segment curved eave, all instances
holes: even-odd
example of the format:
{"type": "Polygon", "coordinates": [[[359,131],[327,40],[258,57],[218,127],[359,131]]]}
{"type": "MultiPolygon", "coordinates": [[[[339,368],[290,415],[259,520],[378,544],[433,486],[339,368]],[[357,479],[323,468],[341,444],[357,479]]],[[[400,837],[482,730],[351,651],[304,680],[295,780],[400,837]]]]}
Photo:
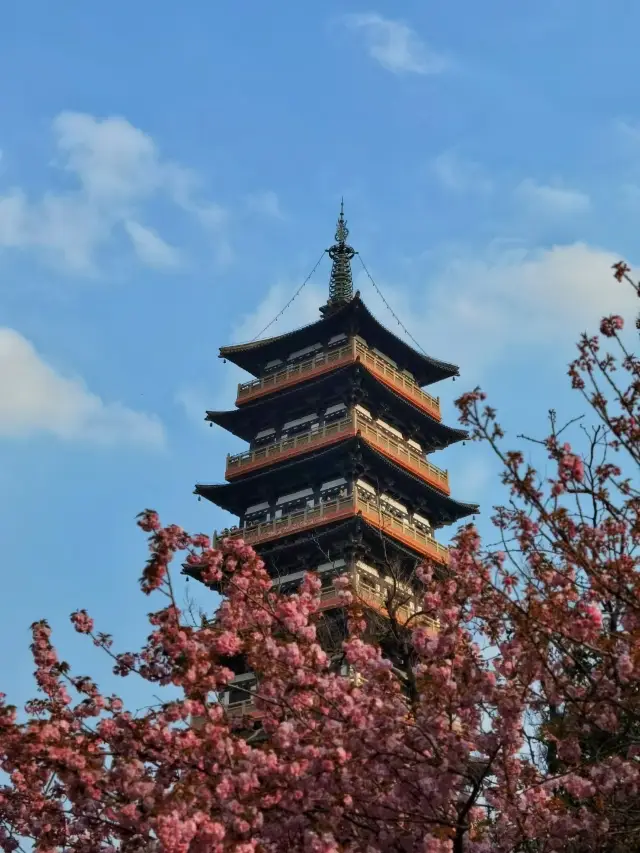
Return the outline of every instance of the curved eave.
{"type": "Polygon", "coordinates": [[[394,334],[378,321],[365,305],[357,293],[354,298],[324,318],[281,336],[220,348],[219,355],[257,377],[266,362],[285,356],[292,351],[314,343],[319,340],[328,340],[333,334],[348,333],[355,327],[364,339],[375,346],[395,361],[409,369],[420,386],[425,386],[459,374],[459,370],[456,365],[436,359],[419,352],[394,334]]]}
{"type": "MultiPolygon", "coordinates": [[[[420,495],[421,491],[429,494],[428,504],[430,508],[437,507],[444,516],[448,516],[452,522],[469,516],[479,512],[479,506],[458,501],[445,494],[409,471],[399,464],[393,461],[376,449],[367,444],[364,440],[359,440],[365,448],[365,453],[372,455],[376,467],[382,467],[386,466],[393,477],[402,478],[412,482],[414,493],[420,495]]],[[[415,504],[416,500],[407,487],[407,499],[415,504]]]]}
{"type": "Polygon", "coordinates": [[[374,449],[359,437],[353,437],[328,448],[285,463],[280,464],[254,475],[248,475],[230,483],[218,484],[197,484],[194,492],[230,513],[240,516],[250,500],[255,503],[299,489],[301,483],[311,482],[318,479],[331,480],[335,475],[344,473],[347,457],[354,452],[361,452],[363,465],[381,473],[386,472],[396,485],[395,491],[399,499],[420,508],[440,523],[451,523],[478,512],[478,506],[459,502],[441,492],[374,449]],[[322,475],[318,474],[318,467],[322,467],[322,475]]]}
{"type": "Polygon", "coordinates": [[[301,385],[231,410],[221,411],[207,411],[205,420],[220,426],[245,441],[251,441],[259,429],[272,425],[280,421],[282,412],[297,414],[297,406],[303,415],[309,411],[309,396],[327,397],[341,385],[346,388],[353,375],[362,375],[365,388],[378,395],[387,402],[390,411],[394,411],[416,425],[422,443],[426,447],[445,447],[468,438],[468,433],[464,430],[448,426],[437,420],[383,383],[360,365],[346,365],[327,375],[310,380],[301,385]]]}

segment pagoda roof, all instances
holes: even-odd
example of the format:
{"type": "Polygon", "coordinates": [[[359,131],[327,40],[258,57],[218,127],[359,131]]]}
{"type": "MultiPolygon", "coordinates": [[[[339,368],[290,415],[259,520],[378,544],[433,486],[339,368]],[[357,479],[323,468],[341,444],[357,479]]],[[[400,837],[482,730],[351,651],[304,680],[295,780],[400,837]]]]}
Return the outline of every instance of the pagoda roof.
{"type": "Polygon", "coordinates": [[[245,441],[251,441],[260,429],[277,424],[283,420],[282,413],[286,412],[288,417],[293,418],[307,414],[313,409],[315,399],[327,401],[327,406],[337,397],[348,392],[356,379],[364,394],[363,405],[370,396],[380,401],[384,408],[384,418],[391,424],[408,428],[424,447],[441,448],[468,438],[466,431],[443,424],[372,375],[367,369],[357,364],[351,364],[292,388],[228,411],[207,411],[205,419],[222,427],[245,441]]]}
{"type": "Polygon", "coordinates": [[[227,359],[258,378],[265,363],[277,359],[285,360],[290,353],[319,342],[328,341],[332,336],[343,333],[350,335],[358,334],[372,347],[376,348],[396,362],[401,369],[407,369],[414,377],[419,386],[426,386],[460,373],[456,365],[435,359],[419,352],[390,331],[376,319],[356,291],[355,297],[330,311],[318,321],[279,336],[220,348],[220,357],[227,359]]]}
{"type": "Polygon", "coordinates": [[[385,479],[389,486],[383,489],[431,518],[437,523],[447,524],[478,512],[478,505],[459,502],[448,496],[397,464],[356,436],[316,452],[255,474],[246,476],[230,483],[215,485],[198,484],[194,492],[211,501],[221,508],[239,516],[243,513],[248,503],[270,502],[275,498],[297,490],[301,483],[325,482],[343,474],[352,460],[366,478],[368,469],[374,470],[378,479],[385,479]]]}

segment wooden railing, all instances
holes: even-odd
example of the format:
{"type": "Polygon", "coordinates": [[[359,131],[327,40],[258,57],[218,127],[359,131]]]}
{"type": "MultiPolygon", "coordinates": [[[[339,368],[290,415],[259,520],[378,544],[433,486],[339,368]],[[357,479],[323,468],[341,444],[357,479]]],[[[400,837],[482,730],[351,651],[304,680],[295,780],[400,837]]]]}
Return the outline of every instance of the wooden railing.
{"type": "Polygon", "coordinates": [[[351,342],[343,347],[319,353],[314,357],[296,364],[289,365],[286,369],[239,385],[236,400],[237,405],[257,398],[269,393],[274,390],[284,388],[297,383],[311,376],[316,376],[345,364],[355,361],[355,341],[351,342]]]}
{"type": "Polygon", "coordinates": [[[242,538],[246,543],[251,545],[277,538],[300,529],[327,524],[336,519],[350,516],[356,513],[354,496],[348,496],[330,501],[295,512],[270,521],[244,528],[237,528],[230,531],[227,535],[233,538],[242,538]]]}
{"type": "Polygon", "coordinates": [[[419,551],[443,564],[448,564],[449,556],[448,548],[440,544],[431,536],[408,522],[398,518],[387,511],[383,507],[376,499],[368,500],[359,495],[357,499],[358,510],[366,520],[383,531],[392,535],[413,546],[419,551]]]}
{"type": "MultiPolygon", "coordinates": [[[[356,596],[366,604],[387,615],[389,609],[387,603],[389,594],[393,599],[393,590],[389,589],[379,590],[374,590],[369,586],[364,584],[357,578],[353,584],[353,590],[356,596]]],[[[407,600],[401,605],[396,605],[394,610],[393,600],[390,603],[390,607],[394,612],[399,623],[404,624],[412,618],[415,625],[424,625],[435,630],[438,628],[436,621],[419,613],[420,607],[416,601],[407,600]]]]}
{"type": "Polygon", "coordinates": [[[277,460],[302,453],[308,450],[318,448],[339,440],[348,435],[355,435],[356,429],[353,416],[340,421],[327,424],[315,431],[308,431],[289,438],[285,438],[272,444],[239,454],[227,457],[226,470],[226,478],[229,479],[277,460]]]}
{"type": "Polygon", "coordinates": [[[288,387],[308,378],[315,377],[343,365],[359,361],[372,373],[388,386],[417,405],[437,420],[441,419],[439,399],[423,391],[414,380],[400,371],[384,357],[376,353],[358,340],[351,339],[347,345],[336,349],[321,352],[311,358],[264,377],[238,385],[236,404],[240,405],[280,389],[288,387]]]}
{"type": "Polygon", "coordinates": [[[253,698],[249,698],[229,705],[224,706],[228,716],[233,718],[235,717],[250,716],[254,717],[259,716],[259,711],[257,711],[253,698]]]}
{"type": "Polygon", "coordinates": [[[363,438],[389,456],[420,475],[429,482],[446,493],[450,494],[448,473],[429,462],[419,453],[404,441],[389,434],[373,422],[368,420],[356,412],[356,430],[360,432],[363,438]]]}
{"type": "Polygon", "coordinates": [[[439,543],[430,535],[405,521],[398,519],[385,510],[376,500],[370,501],[359,495],[349,495],[292,513],[273,520],[249,527],[233,529],[221,535],[233,538],[242,538],[247,544],[256,545],[301,530],[322,526],[336,520],[349,517],[359,513],[372,525],[398,539],[425,556],[429,557],[444,565],[448,564],[449,556],[448,549],[439,543]]]}
{"type": "Polygon", "coordinates": [[[448,473],[429,462],[407,443],[390,435],[377,425],[357,412],[351,412],[347,419],[325,425],[316,431],[308,431],[254,450],[227,457],[226,476],[228,480],[273,462],[325,446],[348,436],[354,435],[359,431],[364,439],[383,453],[422,477],[428,482],[446,493],[450,494],[448,473]]]}
{"type": "Polygon", "coordinates": [[[374,352],[359,341],[354,341],[356,358],[386,384],[410,399],[439,421],[441,417],[439,398],[433,397],[425,392],[409,377],[405,375],[381,356],[374,352]]]}

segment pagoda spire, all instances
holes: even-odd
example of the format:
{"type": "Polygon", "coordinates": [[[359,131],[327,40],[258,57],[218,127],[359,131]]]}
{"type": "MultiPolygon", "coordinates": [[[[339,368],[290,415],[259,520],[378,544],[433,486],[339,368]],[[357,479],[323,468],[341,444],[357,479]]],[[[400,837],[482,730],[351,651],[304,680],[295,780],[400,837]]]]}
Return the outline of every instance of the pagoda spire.
{"type": "Polygon", "coordinates": [[[344,215],[344,202],[342,198],[340,213],[336,228],[335,237],[336,242],[333,246],[326,250],[332,260],[332,268],[330,277],[328,306],[337,307],[341,304],[350,301],[353,297],[353,283],[351,267],[351,260],[357,253],[347,242],[349,232],[344,215]]]}

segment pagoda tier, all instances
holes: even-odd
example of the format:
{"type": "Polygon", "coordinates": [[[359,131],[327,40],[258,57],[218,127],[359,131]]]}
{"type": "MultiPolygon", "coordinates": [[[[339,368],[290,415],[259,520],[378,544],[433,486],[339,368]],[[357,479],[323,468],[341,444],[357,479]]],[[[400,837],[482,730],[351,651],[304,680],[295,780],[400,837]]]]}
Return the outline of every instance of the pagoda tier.
{"type": "MultiPolygon", "coordinates": [[[[329,563],[338,566],[360,560],[375,568],[381,576],[390,574],[415,584],[416,570],[425,560],[425,556],[415,548],[394,537],[388,527],[371,524],[363,515],[352,515],[326,526],[301,526],[287,535],[265,539],[252,545],[265,562],[277,588],[288,589],[287,583],[301,579],[305,572],[314,570],[329,563]]],[[[216,536],[220,538],[242,536],[246,532],[236,529],[218,532],[216,536]]],[[[199,580],[199,570],[186,564],[183,572],[199,580]]],[[[445,566],[445,561],[436,561],[436,565],[445,566]]],[[[446,557],[446,549],[442,547],[441,553],[446,557]]]]}
{"type": "Polygon", "coordinates": [[[318,505],[327,498],[339,494],[343,486],[349,494],[353,483],[360,477],[372,485],[376,493],[385,495],[406,509],[409,514],[416,513],[428,520],[431,526],[436,527],[451,523],[477,512],[477,506],[458,502],[400,464],[356,434],[329,446],[271,467],[261,472],[244,476],[229,483],[217,485],[197,484],[195,492],[224,509],[240,517],[242,525],[257,521],[247,509],[256,505],[265,506],[260,511],[260,520],[267,516],[273,518],[299,506],[318,505]],[[306,495],[297,497],[303,490],[306,495]]]}
{"type": "Polygon", "coordinates": [[[315,411],[324,422],[320,411],[342,403],[346,405],[359,404],[367,408],[375,419],[381,418],[410,440],[417,442],[427,454],[467,438],[467,432],[443,424],[413,402],[382,382],[360,364],[353,363],[264,398],[227,411],[207,411],[206,420],[216,424],[253,445],[258,434],[263,441],[267,432],[270,442],[285,437],[283,430],[284,423],[304,418],[315,411]]]}
{"type": "Polygon", "coordinates": [[[225,476],[228,481],[234,481],[246,474],[264,471],[287,461],[292,461],[357,436],[390,459],[446,495],[450,494],[448,473],[427,460],[419,445],[411,441],[406,441],[402,435],[380,419],[375,420],[367,410],[357,405],[350,409],[342,408],[333,414],[337,416],[321,424],[316,421],[310,424],[306,422],[304,431],[291,433],[273,442],[263,445],[257,443],[248,451],[227,457],[225,476]]]}
{"type": "Polygon", "coordinates": [[[302,354],[292,354],[285,366],[277,362],[266,365],[262,377],[238,385],[236,405],[241,406],[276,394],[334,371],[343,366],[359,364],[388,387],[426,413],[439,421],[441,416],[439,399],[423,391],[408,371],[399,369],[396,363],[372,348],[360,337],[337,336],[343,340],[329,340],[310,348],[313,352],[306,351],[302,354]],[[299,360],[292,355],[299,355],[299,360]]]}
{"type": "Polygon", "coordinates": [[[333,338],[360,336],[372,350],[376,350],[394,361],[400,371],[407,370],[413,377],[418,386],[425,386],[453,376],[457,376],[459,372],[457,366],[421,354],[384,327],[369,311],[357,292],[351,300],[345,302],[316,322],[286,334],[277,337],[221,348],[219,356],[234,363],[256,377],[262,377],[266,366],[284,365],[306,351],[311,353],[333,338]]]}

